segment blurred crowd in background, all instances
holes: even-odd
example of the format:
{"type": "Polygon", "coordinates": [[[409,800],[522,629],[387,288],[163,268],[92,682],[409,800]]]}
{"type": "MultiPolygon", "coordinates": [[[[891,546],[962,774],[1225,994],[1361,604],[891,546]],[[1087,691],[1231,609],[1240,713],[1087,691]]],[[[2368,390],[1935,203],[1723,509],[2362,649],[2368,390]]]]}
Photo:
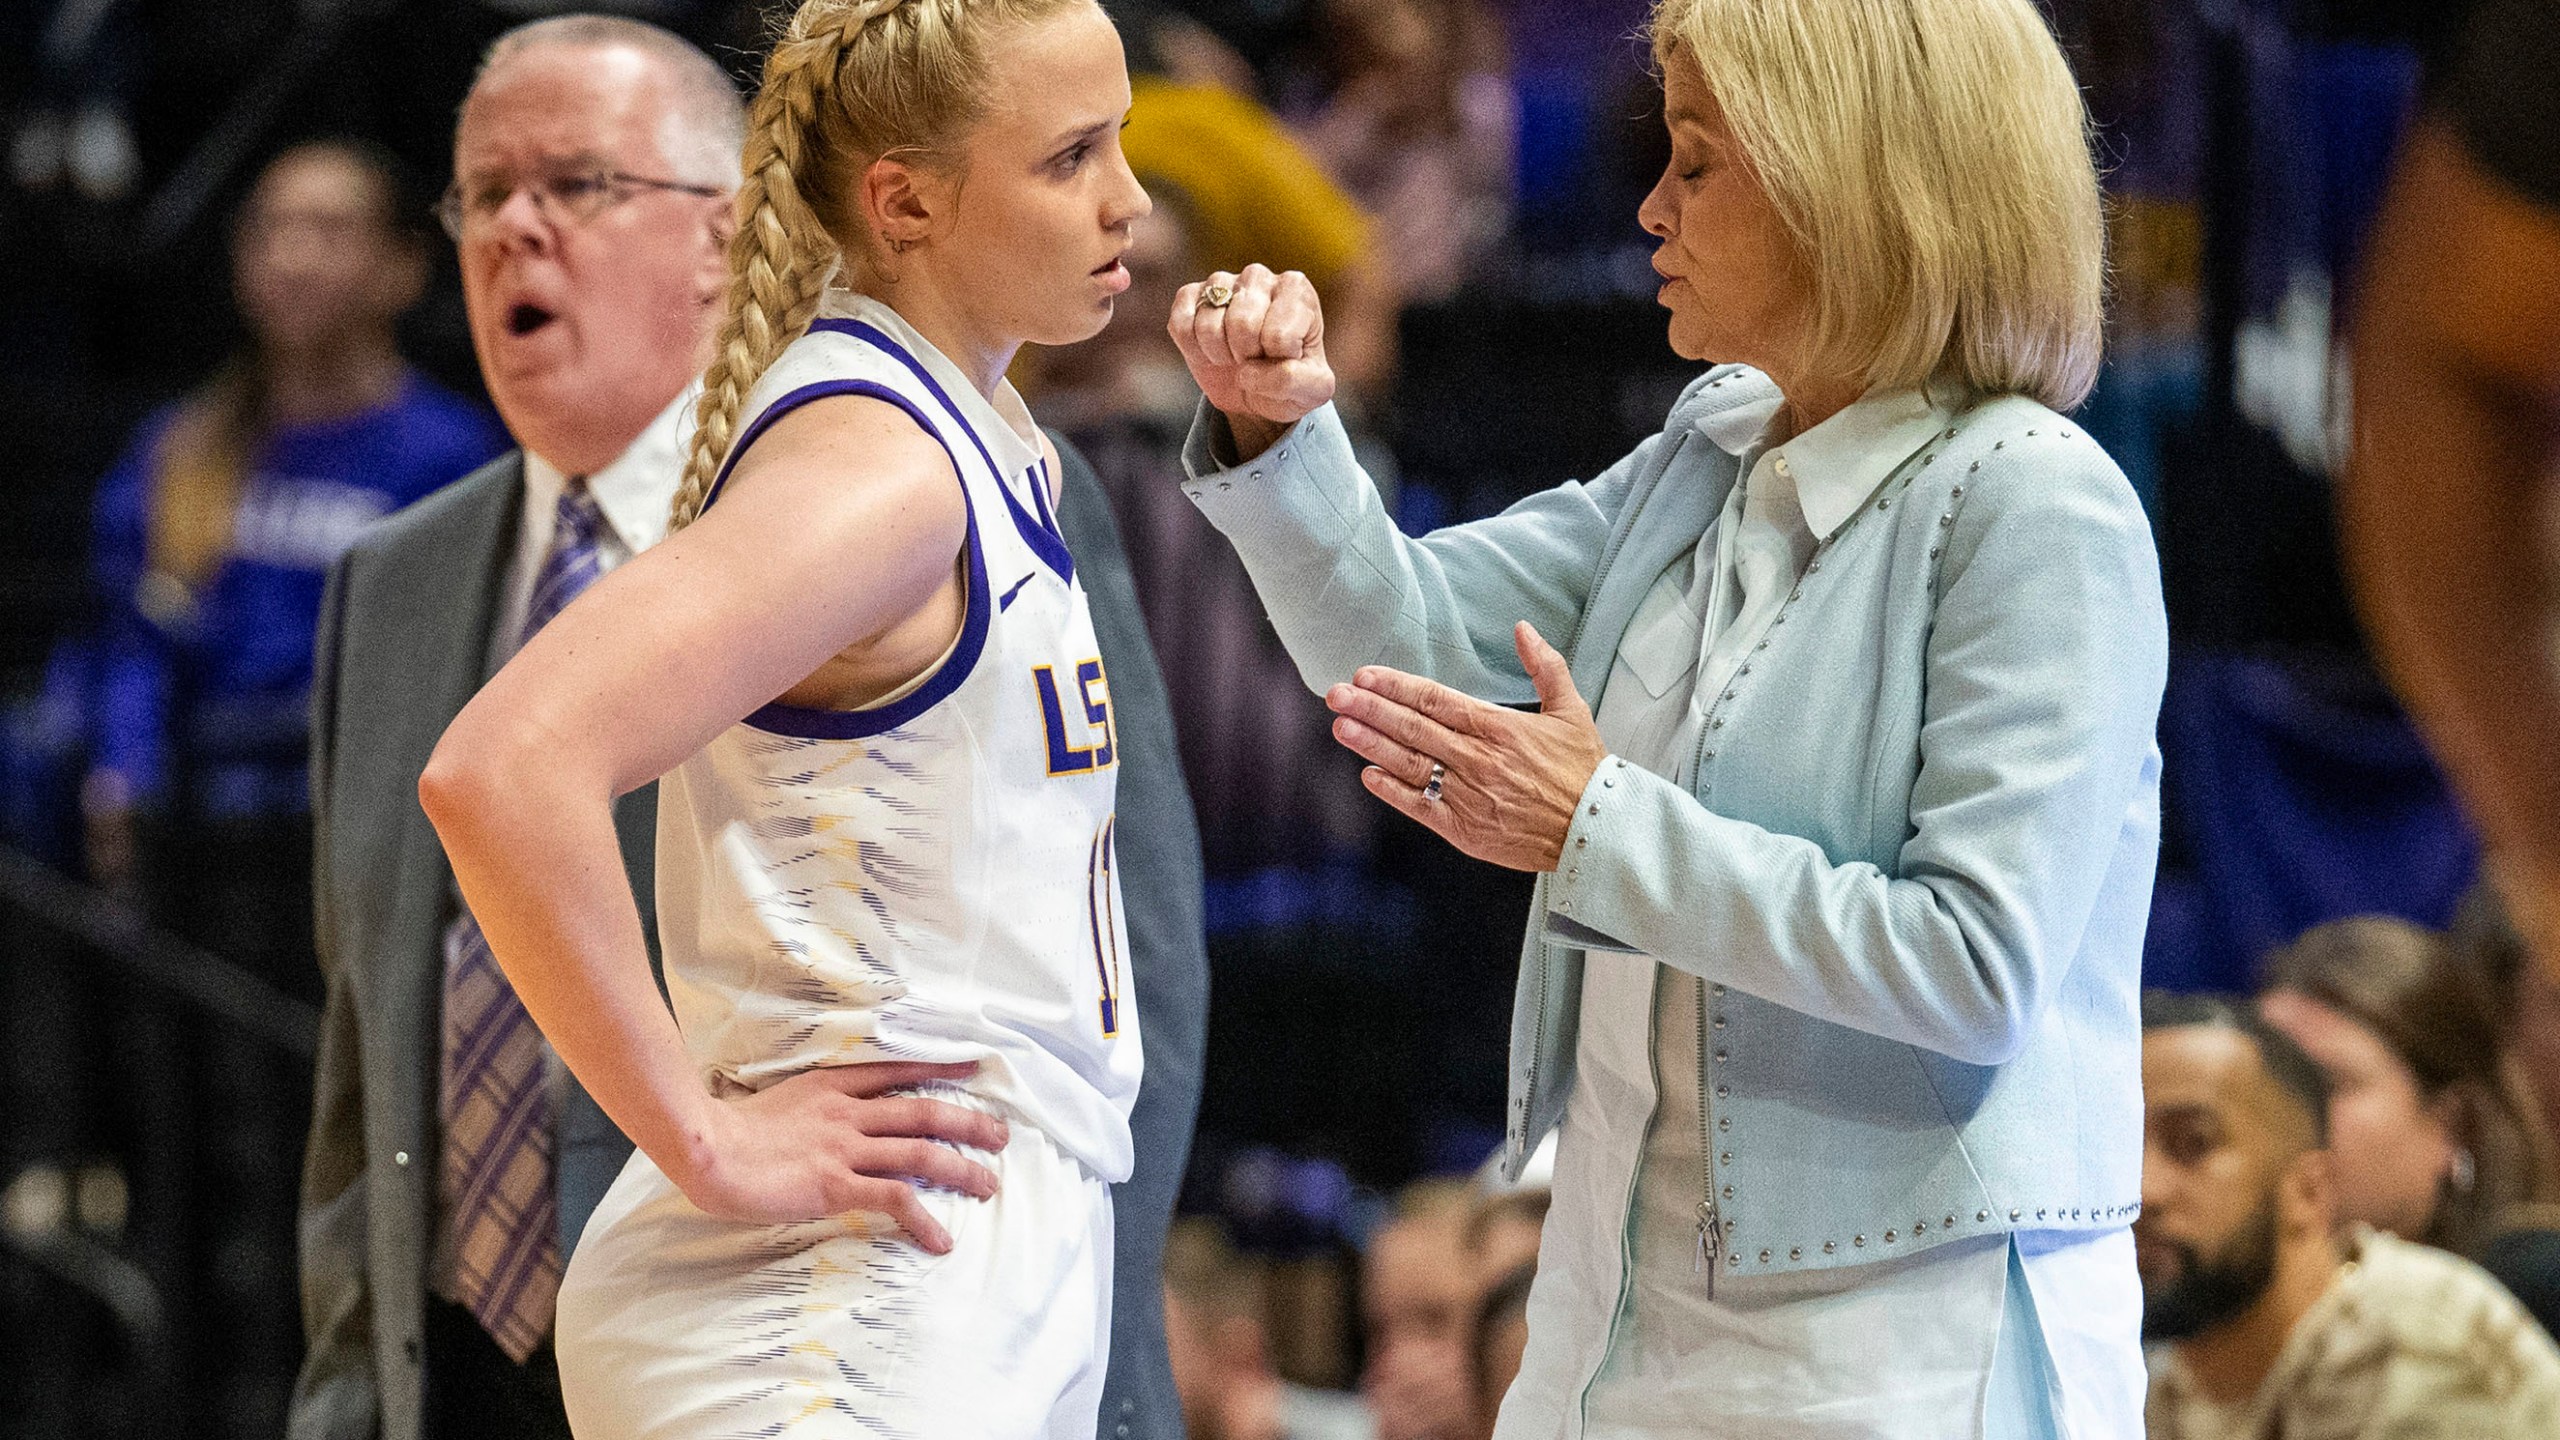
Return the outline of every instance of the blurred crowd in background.
{"type": "MultiPolygon", "coordinates": [[[[292,1194],[307,1114],[312,967],[304,751],[310,644],[326,567],[366,523],[471,470],[510,443],[479,396],[449,250],[431,220],[457,104],[482,46],[544,0],[34,0],[0,20],[0,412],[11,417],[0,561],[0,1386],[0,1432],[120,1435],[172,1387],[208,1398],[177,1434],[273,1435],[297,1357],[292,1194]]],[[[1369,800],[1266,623],[1238,562],[1173,484],[1196,393],[1162,327],[1176,285],[1250,260],[1305,271],[1323,293],[1353,432],[1409,532],[1479,515],[1612,459],[1653,428],[1689,372],[1667,349],[1635,211],[1665,149],[1634,0],[1135,0],[1117,5],[1137,82],[1127,153],[1153,195],[1117,320],[1089,344],[1021,359],[1025,394],[1092,459],[1113,499],[1168,685],[1205,851],[1214,982],[1207,1093],[1166,1288],[1192,1432],[1205,1438],[1481,1435],[1518,1351],[1541,1196],[1471,1178],[1499,1139],[1504,1036],[1525,879],[1467,861],[1369,800]]],[[[2049,10],[2091,98],[2109,191],[2113,288],[2107,370],[2080,418],[2134,479],[2160,535],[2176,650],[2162,727],[2168,816],[2145,984],[2173,991],[2251,993],[2327,1075],[2340,1217],[2491,1263],[2548,1326],[2560,1322],[2560,1178],[2560,987],[2525,963],[2482,892],[2472,835],[2357,636],[2329,534],[2347,391],[2339,337],[2365,225],[2451,8],[2371,0],[2053,0],[2049,10]]],[[[750,77],[765,18],[748,2],[601,3],[678,29],[750,77]]]]}

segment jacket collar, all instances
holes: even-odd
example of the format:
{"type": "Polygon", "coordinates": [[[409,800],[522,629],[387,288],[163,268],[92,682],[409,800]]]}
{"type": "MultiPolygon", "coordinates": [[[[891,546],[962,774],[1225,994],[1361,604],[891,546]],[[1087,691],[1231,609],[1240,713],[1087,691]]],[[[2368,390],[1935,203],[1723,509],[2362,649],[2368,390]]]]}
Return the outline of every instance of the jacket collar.
{"type": "Polygon", "coordinates": [[[1740,457],[1760,440],[1784,398],[1766,374],[1746,366],[1728,365],[1714,368],[1691,390],[1680,407],[1678,417],[1725,453],[1740,457]]]}
{"type": "Polygon", "coordinates": [[[1749,468],[1762,461],[1786,460],[1808,529],[1817,541],[1828,539],[1900,465],[1948,423],[1950,411],[1916,387],[1877,389],[1805,432],[1759,454],[1784,397],[1764,373],[1738,364],[1713,370],[1683,406],[1683,419],[1701,436],[1749,468]]]}

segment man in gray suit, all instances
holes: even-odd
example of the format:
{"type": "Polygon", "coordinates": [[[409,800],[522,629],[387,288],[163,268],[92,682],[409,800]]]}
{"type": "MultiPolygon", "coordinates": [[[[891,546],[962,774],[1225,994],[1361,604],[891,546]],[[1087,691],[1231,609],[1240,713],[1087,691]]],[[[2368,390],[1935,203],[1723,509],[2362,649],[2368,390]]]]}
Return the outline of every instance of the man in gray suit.
{"type": "MultiPolygon", "coordinates": [[[[585,571],[595,574],[660,539],[681,463],[681,427],[717,314],[743,118],[733,85],[714,63],[680,38],[635,21],[575,16],[520,27],[494,45],[463,108],[444,222],[458,244],[475,347],[493,398],[523,448],[387,520],[347,553],[333,573],[318,640],[312,768],[319,951],[328,993],[301,1207],[306,1356],[289,1427],[295,1440],[566,1436],[547,1332],[548,1305],[503,1316],[457,1279],[440,1108],[452,1053],[443,998],[460,901],[441,849],[416,800],[416,779],[444,726],[512,651],[573,543],[585,571]]],[[[1196,1106],[1206,1005],[1196,830],[1174,756],[1170,719],[1107,504],[1082,459],[1061,445],[1067,489],[1060,519],[1087,588],[1122,719],[1121,839],[1133,961],[1148,1028],[1148,1072],[1135,1116],[1138,1172],[1116,1191],[1118,1296],[1101,1437],[1180,1435],[1158,1303],[1160,1254],[1196,1106]]],[[[558,1074],[550,1145],[562,1262],[631,1146],[566,1073],[558,1074]]],[[[651,917],[654,786],[623,797],[615,817],[645,926],[651,917]]]]}

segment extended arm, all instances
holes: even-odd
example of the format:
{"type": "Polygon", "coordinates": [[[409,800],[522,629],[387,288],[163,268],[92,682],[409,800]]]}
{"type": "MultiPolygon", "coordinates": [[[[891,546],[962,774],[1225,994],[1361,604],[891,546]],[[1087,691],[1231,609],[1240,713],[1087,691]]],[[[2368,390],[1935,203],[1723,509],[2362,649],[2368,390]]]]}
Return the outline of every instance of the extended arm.
{"type": "Polygon", "coordinates": [[[713,1100],[696,1075],[654,982],[611,817],[612,798],[664,774],[738,720],[796,685],[837,653],[872,641],[921,610],[951,581],[967,514],[954,472],[939,446],[893,407],[862,397],[813,401],[775,424],[738,466],[719,507],[604,579],[541,631],[453,722],[421,780],[421,798],[445,845],[466,899],[530,1014],[605,1112],[700,1206],[738,1219],[797,1219],[861,1208],[893,1215],[928,1248],[946,1248],[948,1237],[893,1172],[984,1195],[993,1175],[925,1136],[1000,1147],[999,1121],[932,1101],[876,1099],[883,1089],[966,1073],[965,1067],[884,1066],[811,1072],[741,1101],[713,1100]]]}
{"type": "Polygon", "coordinates": [[[1392,665],[1496,702],[1523,703],[1536,696],[1517,659],[1512,627],[1524,620],[1560,644],[1570,642],[1613,526],[1634,480],[1656,462],[1660,438],[1649,439],[1589,484],[1569,483],[1531,496],[1497,516],[1413,540],[1398,530],[1327,401],[1333,392],[1321,314],[1303,277],[1251,267],[1234,280],[1234,298],[1225,306],[1205,305],[1200,284],[1185,287],[1169,322],[1208,405],[1186,448],[1187,491],[1235,547],[1305,681],[1320,693],[1364,665],[1392,665]]]}
{"type": "Polygon", "coordinates": [[[2560,727],[2560,554],[2552,543],[2554,480],[2560,480],[2560,210],[2538,205],[2484,173],[2446,123],[2428,119],[2413,134],[2372,239],[2370,277],[2355,336],[2357,434],[2341,501],[2345,549],[2359,604],[2379,654],[2487,835],[2517,917],[2547,964],[2560,967],[2560,769],[2550,758],[2560,727]]]}

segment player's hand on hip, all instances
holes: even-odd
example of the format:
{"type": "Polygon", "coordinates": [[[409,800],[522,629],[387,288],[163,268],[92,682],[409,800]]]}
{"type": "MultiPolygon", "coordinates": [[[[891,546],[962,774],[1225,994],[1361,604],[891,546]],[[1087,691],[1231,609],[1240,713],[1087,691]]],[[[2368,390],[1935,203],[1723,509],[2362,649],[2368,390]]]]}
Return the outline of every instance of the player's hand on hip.
{"type": "Polygon", "coordinates": [[[856,1211],[887,1215],[921,1247],[936,1255],[950,1250],[952,1238],[921,1201],[920,1186],[932,1186],[984,1200],[997,1192],[997,1177],[962,1151],[999,1152],[1010,1135],[1005,1121],[991,1114],[907,1092],[929,1082],[966,1080],[976,1066],[878,1062],[814,1069],[748,1095],[710,1103],[701,1157],[688,1174],[671,1176],[690,1200],[708,1213],[747,1223],[798,1222],[856,1211]]]}
{"type": "Polygon", "coordinates": [[[1229,417],[1243,449],[1248,430],[1284,428],[1332,399],[1336,382],[1323,343],[1324,323],[1316,290],[1307,277],[1298,271],[1275,272],[1253,263],[1238,273],[1218,272],[1178,290],[1167,327],[1209,403],[1229,417]]]}

